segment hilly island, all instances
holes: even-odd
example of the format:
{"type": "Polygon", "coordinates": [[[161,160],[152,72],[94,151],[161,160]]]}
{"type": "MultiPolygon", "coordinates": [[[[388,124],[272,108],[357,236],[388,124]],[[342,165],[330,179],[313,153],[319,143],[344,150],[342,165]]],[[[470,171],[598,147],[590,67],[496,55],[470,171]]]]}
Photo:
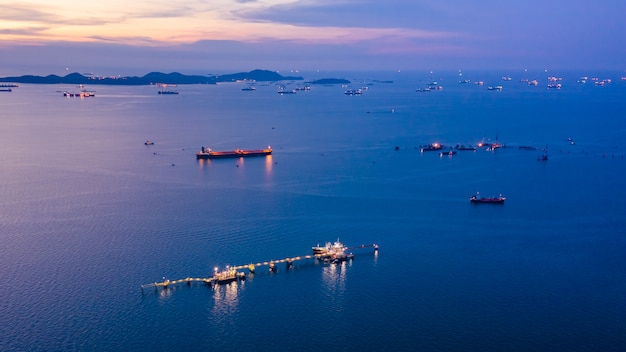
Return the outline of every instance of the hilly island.
{"type": "Polygon", "coordinates": [[[102,76],[85,75],[78,73],[72,73],[65,76],[52,75],[44,76],[25,75],[16,77],[0,77],[0,82],[7,82],[37,84],[91,84],[114,85],[146,85],[158,83],[165,84],[214,84],[222,82],[232,82],[245,80],[252,81],[271,81],[294,80],[303,80],[303,77],[299,77],[283,76],[278,73],[273,71],[257,69],[249,72],[243,72],[231,74],[207,76],[199,75],[185,75],[177,72],[169,73],[151,72],[141,77],[133,76],[128,76],[124,77],[118,76],[106,77],[102,76]]]}

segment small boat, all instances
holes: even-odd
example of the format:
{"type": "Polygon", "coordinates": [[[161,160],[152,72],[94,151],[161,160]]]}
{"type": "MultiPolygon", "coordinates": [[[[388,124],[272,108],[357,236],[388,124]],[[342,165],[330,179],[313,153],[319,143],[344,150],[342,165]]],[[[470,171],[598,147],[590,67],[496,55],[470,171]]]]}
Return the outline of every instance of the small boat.
{"type": "Polygon", "coordinates": [[[348,95],[361,95],[362,93],[362,89],[350,89],[343,92],[345,93],[343,94],[348,95]]]}
{"type": "Polygon", "coordinates": [[[288,94],[296,94],[297,91],[294,89],[288,90],[290,89],[286,89],[286,86],[282,85],[280,85],[277,91],[277,93],[281,95],[288,94]]]}
{"type": "Polygon", "coordinates": [[[451,156],[457,154],[457,152],[452,150],[448,150],[450,151],[444,151],[440,152],[440,156],[451,156]]]}
{"type": "Polygon", "coordinates": [[[162,90],[158,91],[158,94],[163,95],[178,95],[179,93],[178,91],[168,90],[162,90]]]}
{"type": "Polygon", "coordinates": [[[0,92],[12,92],[12,89],[10,88],[0,88],[0,92]]]}
{"type": "Polygon", "coordinates": [[[506,198],[501,195],[501,194],[497,197],[480,197],[478,191],[477,194],[470,197],[470,202],[474,204],[482,203],[497,204],[504,204],[504,202],[506,198]]]}
{"type": "Polygon", "coordinates": [[[245,87],[240,90],[244,91],[256,91],[256,88],[251,86],[247,86],[249,87],[245,87]]]}
{"type": "Polygon", "coordinates": [[[155,143],[149,140],[148,140],[145,142],[143,143],[147,146],[152,145],[155,143]]]}
{"type": "Polygon", "coordinates": [[[533,146],[530,146],[523,145],[519,146],[519,149],[522,150],[536,150],[537,148],[533,146]]]}
{"type": "Polygon", "coordinates": [[[267,149],[249,150],[244,150],[238,148],[232,151],[214,151],[210,148],[202,146],[201,151],[196,154],[197,159],[206,159],[229,158],[247,157],[256,156],[266,156],[272,154],[272,150],[269,145],[267,149]]]}
{"type": "Polygon", "coordinates": [[[502,91],[503,87],[504,86],[497,85],[499,86],[490,86],[489,85],[488,90],[497,91],[502,91]]]}

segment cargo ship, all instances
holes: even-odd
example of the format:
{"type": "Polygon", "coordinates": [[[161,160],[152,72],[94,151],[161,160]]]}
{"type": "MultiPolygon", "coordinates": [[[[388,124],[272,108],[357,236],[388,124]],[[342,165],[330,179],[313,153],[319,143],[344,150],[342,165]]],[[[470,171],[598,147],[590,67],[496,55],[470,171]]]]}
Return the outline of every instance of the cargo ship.
{"type": "Polygon", "coordinates": [[[272,154],[272,150],[269,145],[266,149],[248,150],[240,149],[238,148],[232,151],[214,151],[210,148],[206,147],[202,147],[200,152],[196,154],[197,159],[206,159],[229,158],[247,157],[256,156],[266,156],[272,154]]]}
{"type": "Polygon", "coordinates": [[[434,151],[441,151],[444,147],[444,146],[438,143],[432,143],[432,144],[424,146],[421,148],[421,152],[434,151]]]}
{"type": "Polygon", "coordinates": [[[95,91],[90,91],[82,90],[78,93],[76,93],[67,91],[63,91],[63,96],[68,97],[78,97],[82,98],[89,97],[94,97],[95,95],[95,91]]]}
{"type": "Polygon", "coordinates": [[[483,203],[500,204],[504,204],[504,202],[506,198],[501,195],[501,194],[497,197],[479,197],[479,196],[478,192],[476,195],[472,195],[470,198],[470,202],[475,204],[476,203],[483,203]]]}

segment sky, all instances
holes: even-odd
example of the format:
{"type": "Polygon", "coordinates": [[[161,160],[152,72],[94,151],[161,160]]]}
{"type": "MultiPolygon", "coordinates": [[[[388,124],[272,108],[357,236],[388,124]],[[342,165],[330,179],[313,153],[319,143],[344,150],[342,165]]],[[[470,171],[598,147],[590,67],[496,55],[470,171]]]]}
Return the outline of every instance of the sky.
{"type": "Polygon", "coordinates": [[[153,71],[201,74],[241,72],[259,68],[279,71],[314,70],[356,70],[509,69],[626,69],[626,1],[622,0],[475,0],[194,0],[108,0],[104,1],[28,0],[0,0],[0,75],[61,73],[66,71],[102,74],[142,74],[153,71]]]}

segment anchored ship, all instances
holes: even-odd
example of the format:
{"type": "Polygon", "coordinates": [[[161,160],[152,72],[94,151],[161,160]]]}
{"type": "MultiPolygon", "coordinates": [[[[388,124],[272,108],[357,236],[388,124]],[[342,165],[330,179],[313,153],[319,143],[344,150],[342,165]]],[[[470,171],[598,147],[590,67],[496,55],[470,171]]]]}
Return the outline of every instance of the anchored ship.
{"type": "Polygon", "coordinates": [[[444,146],[438,143],[433,143],[429,145],[427,145],[421,148],[421,152],[434,151],[438,151],[442,150],[444,146]]]}
{"type": "Polygon", "coordinates": [[[479,196],[478,192],[476,195],[472,195],[470,198],[470,202],[473,203],[484,203],[499,204],[503,204],[506,199],[506,198],[501,195],[501,194],[497,197],[479,197],[479,196]]]}
{"type": "Polygon", "coordinates": [[[249,157],[252,156],[264,156],[272,154],[272,150],[269,145],[266,149],[248,150],[240,149],[238,148],[232,151],[214,151],[210,148],[202,146],[201,151],[196,154],[197,159],[204,159],[227,158],[249,157]]]}

